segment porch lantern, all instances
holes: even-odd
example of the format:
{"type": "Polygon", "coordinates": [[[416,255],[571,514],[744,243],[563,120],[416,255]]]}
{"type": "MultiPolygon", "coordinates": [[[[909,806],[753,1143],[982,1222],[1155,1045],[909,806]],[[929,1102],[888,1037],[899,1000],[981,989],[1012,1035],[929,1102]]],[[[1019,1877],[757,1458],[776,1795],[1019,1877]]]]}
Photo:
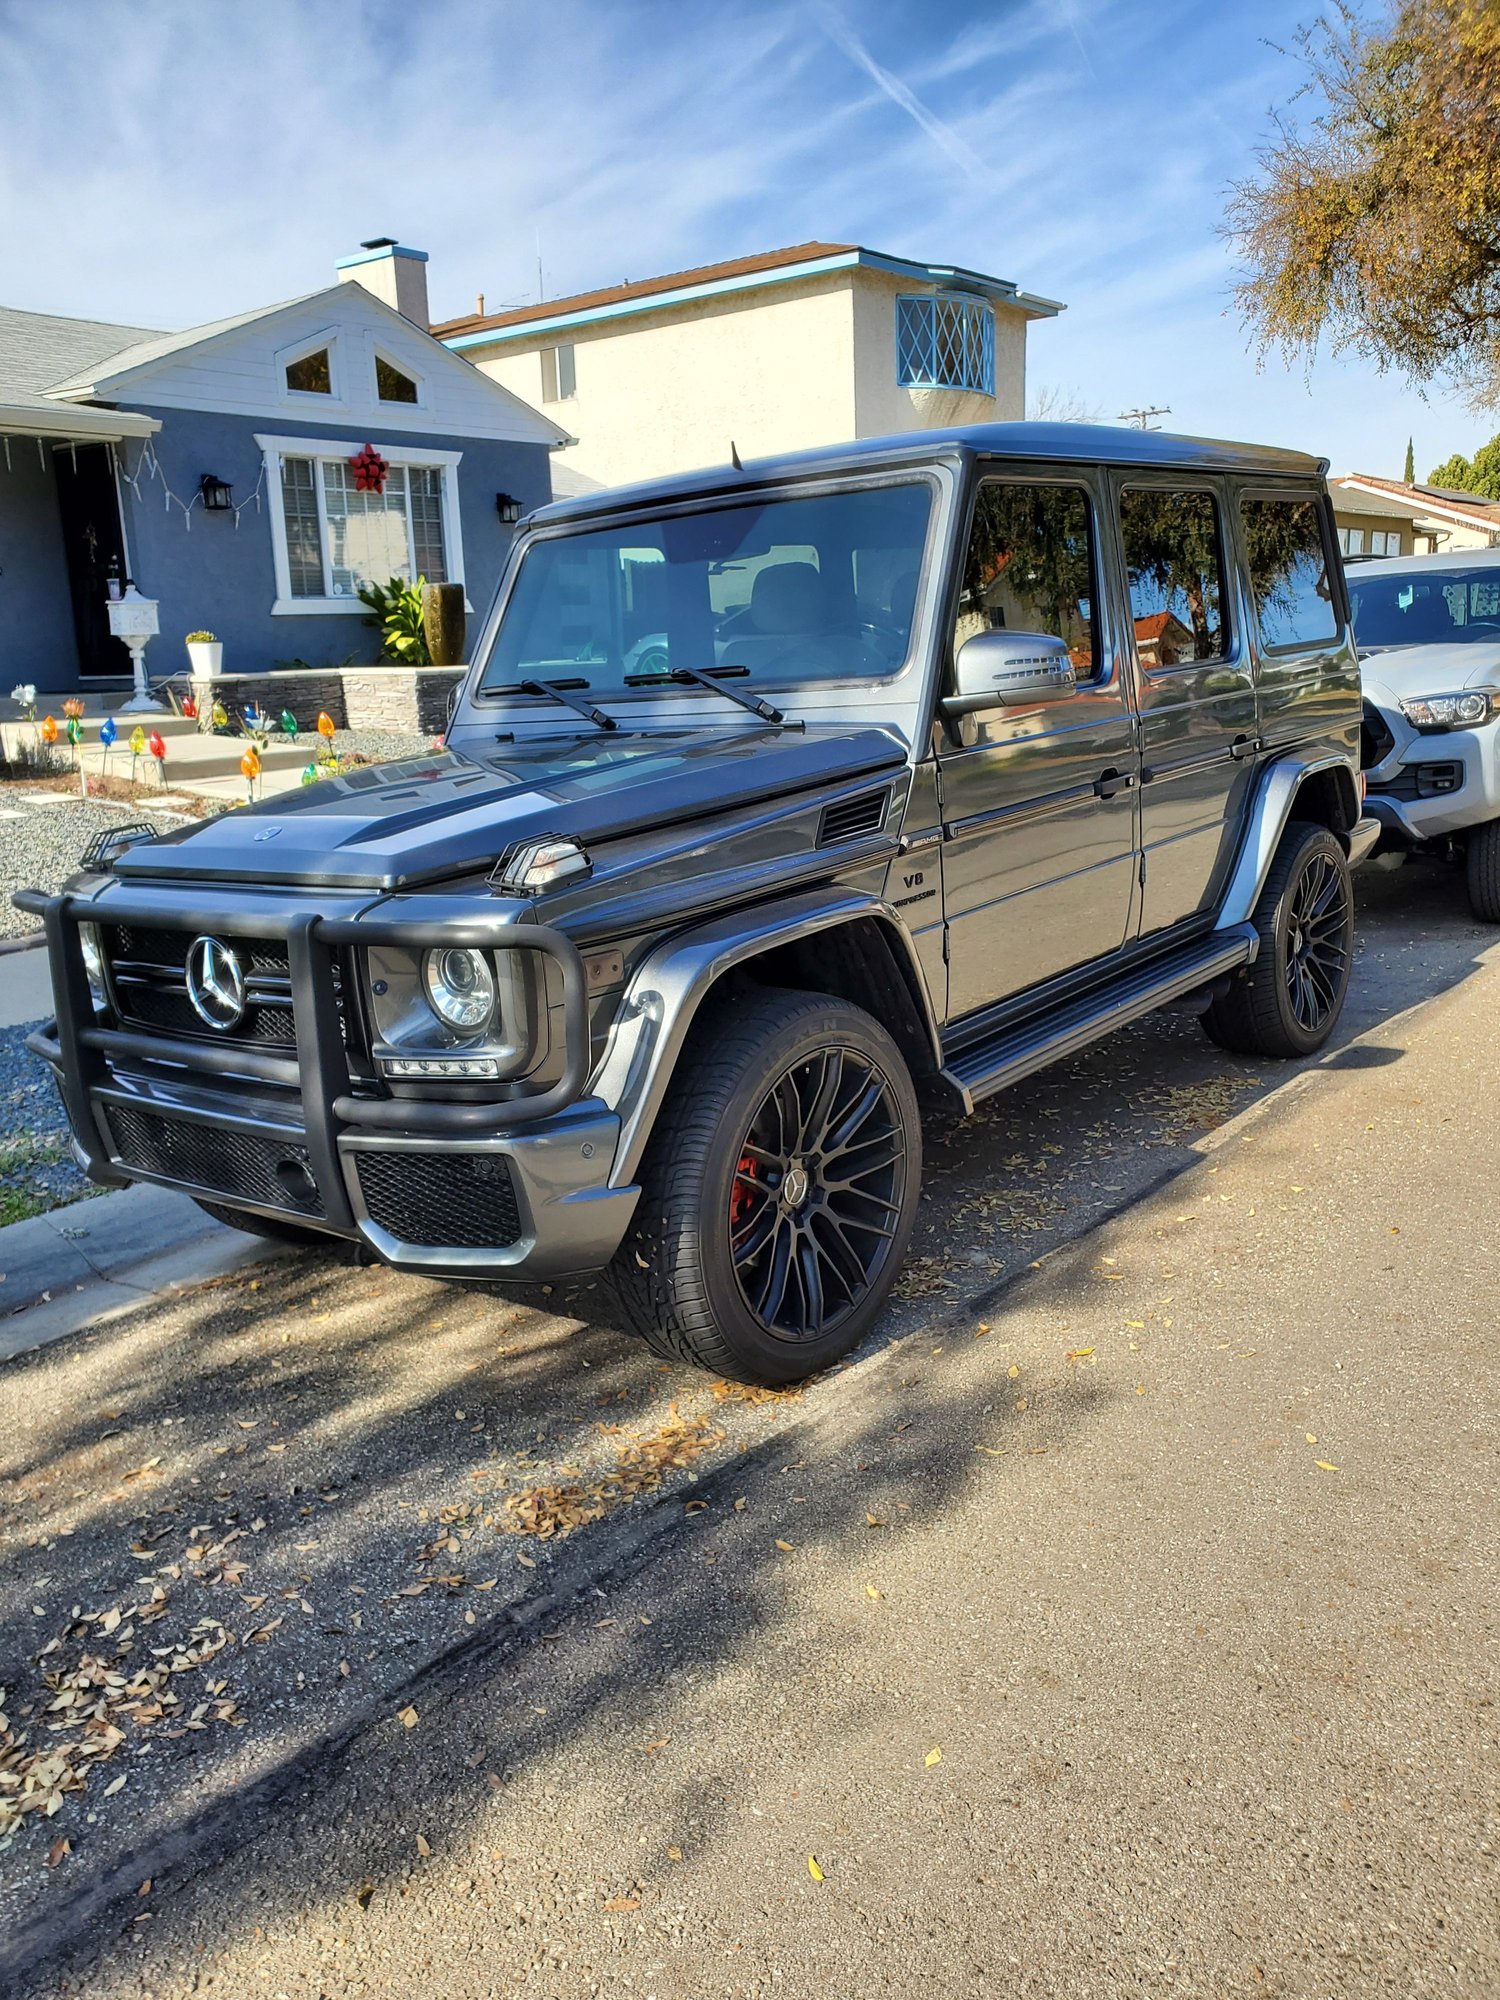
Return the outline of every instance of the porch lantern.
{"type": "Polygon", "coordinates": [[[496,508],[500,522],[504,525],[513,526],[521,519],[522,507],[520,501],[506,492],[497,492],[496,497],[496,508]]]}
{"type": "Polygon", "coordinates": [[[204,511],[233,511],[232,484],[205,472],[200,479],[200,494],[204,511]]]}

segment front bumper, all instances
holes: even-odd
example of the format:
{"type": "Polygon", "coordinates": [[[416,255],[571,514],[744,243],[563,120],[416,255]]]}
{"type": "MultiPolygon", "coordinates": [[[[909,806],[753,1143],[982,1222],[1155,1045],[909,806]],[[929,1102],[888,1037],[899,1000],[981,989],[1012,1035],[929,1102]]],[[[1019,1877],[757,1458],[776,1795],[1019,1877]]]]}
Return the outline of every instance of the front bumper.
{"type": "Polygon", "coordinates": [[[1500,816],[1500,721],[1473,728],[1423,732],[1414,728],[1394,702],[1373,700],[1366,694],[1367,716],[1372,709],[1383,728],[1366,727],[1365,737],[1377,753],[1366,769],[1366,812],[1378,820],[1387,843],[1400,848],[1442,839],[1500,816]]]}
{"type": "MultiPolygon", "coordinates": [[[[525,948],[546,953],[560,969],[566,1058],[563,1076],[533,1095],[462,1102],[384,1095],[355,1082],[340,1021],[334,957],[346,945],[413,941],[413,926],[379,917],[296,914],[285,928],[296,1042],[294,1055],[107,1027],[94,1012],[79,939],[79,922],[162,922],[162,902],[113,893],[101,901],[26,892],[15,901],[44,920],[58,1017],[29,1042],[54,1071],[81,1166],[102,1185],[148,1181],[259,1214],[280,1216],[365,1245],[381,1260],[402,1269],[458,1278],[550,1279],[599,1268],[613,1256],[631,1218],[640,1190],[609,1185],[620,1120],[601,1100],[585,1096],[589,1041],[584,970],[571,941],[543,927],[496,923],[473,913],[422,926],[420,942],[525,948]]],[[[214,934],[251,936],[266,931],[265,916],[220,910],[210,919],[214,934]]]]}

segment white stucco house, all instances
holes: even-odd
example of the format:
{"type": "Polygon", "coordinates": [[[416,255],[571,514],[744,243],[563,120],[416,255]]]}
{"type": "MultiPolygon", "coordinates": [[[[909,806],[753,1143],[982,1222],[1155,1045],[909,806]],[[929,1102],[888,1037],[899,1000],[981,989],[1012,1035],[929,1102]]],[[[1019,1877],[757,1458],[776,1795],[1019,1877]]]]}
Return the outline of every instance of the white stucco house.
{"type": "Polygon", "coordinates": [[[886,255],[857,245],[815,242],[491,314],[476,313],[433,326],[435,335],[521,399],[558,421],[575,441],[554,456],[554,482],[560,494],[726,461],[733,444],[745,458],[948,423],[1017,419],[1024,415],[1027,328],[1062,311],[1060,304],[985,273],[886,255]]]}

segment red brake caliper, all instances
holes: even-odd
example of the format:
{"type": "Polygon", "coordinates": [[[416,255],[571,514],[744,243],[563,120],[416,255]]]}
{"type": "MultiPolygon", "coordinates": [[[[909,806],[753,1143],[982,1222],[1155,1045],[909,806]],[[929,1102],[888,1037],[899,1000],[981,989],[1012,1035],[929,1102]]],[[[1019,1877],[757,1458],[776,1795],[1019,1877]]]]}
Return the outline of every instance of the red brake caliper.
{"type": "Polygon", "coordinates": [[[744,1185],[743,1177],[753,1181],[755,1177],[755,1161],[751,1155],[742,1155],[737,1165],[736,1175],[732,1188],[730,1204],[731,1230],[737,1230],[744,1219],[751,1199],[752,1190],[744,1185]]]}

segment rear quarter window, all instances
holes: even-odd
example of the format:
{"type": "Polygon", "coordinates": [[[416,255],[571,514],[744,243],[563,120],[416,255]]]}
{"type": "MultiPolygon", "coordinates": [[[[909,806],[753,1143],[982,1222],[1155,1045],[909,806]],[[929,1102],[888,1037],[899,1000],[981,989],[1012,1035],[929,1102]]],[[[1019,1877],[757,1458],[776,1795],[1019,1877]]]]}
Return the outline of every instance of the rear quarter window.
{"type": "Polygon", "coordinates": [[[1261,643],[1265,650],[1291,649],[1329,643],[1338,636],[1339,626],[1320,508],[1315,498],[1246,497],[1240,505],[1250,591],[1261,643]]]}

